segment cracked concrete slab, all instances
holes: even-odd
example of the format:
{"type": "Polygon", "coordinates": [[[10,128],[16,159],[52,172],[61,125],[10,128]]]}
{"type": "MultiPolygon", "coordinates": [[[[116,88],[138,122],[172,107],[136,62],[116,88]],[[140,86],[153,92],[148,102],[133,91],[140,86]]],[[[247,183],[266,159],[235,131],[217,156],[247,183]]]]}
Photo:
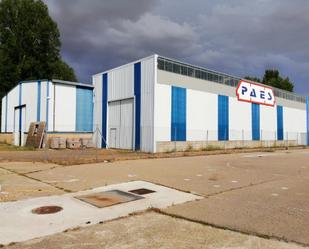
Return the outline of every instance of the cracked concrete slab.
{"type": "Polygon", "coordinates": [[[275,180],[281,176],[270,174],[265,174],[254,167],[247,165],[239,165],[239,156],[233,155],[222,155],[221,156],[176,158],[147,160],[125,161],[108,163],[77,165],[65,167],[61,167],[31,174],[28,175],[45,182],[51,182],[58,187],[68,189],[72,191],[78,191],[84,189],[101,186],[105,184],[111,184],[128,180],[145,180],[162,184],[186,191],[190,191],[206,195],[215,193],[230,189],[257,183],[266,180],[275,180]],[[66,182],[70,179],[79,179],[79,182],[66,182]],[[213,185],[220,185],[220,188],[213,187],[213,185]],[[228,179],[236,180],[238,182],[232,182],[228,179]]]}
{"type": "Polygon", "coordinates": [[[308,227],[309,211],[309,194],[308,192],[309,184],[308,180],[293,178],[251,186],[233,191],[229,191],[209,197],[194,203],[190,203],[177,206],[166,209],[165,212],[169,214],[183,217],[200,222],[251,234],[265,235],[309,245],[309,231],[308,227]]]}
{"type": "Polygon", "coordinates": [[[5,247],[7,249],[52,249],[56,248],[69,249],[96,249],[100,248],[119,249],[151,249],[155,248],[174,249],[186,249],[190,248],[211,249],[302,249],[304,247],[291,243],[287,243],[280,241],[265,239],[220,229],[218,229],[196,223],[178,219],[152,212],[147,213],[84,228],[76,229],[63,233],[59,233],[54,235],[25,242],[5,247]]]}
{"type": "Polygon", "coordinates": [[[14,201],[19,200],[26,199],[30,197],[36,197],[52,195],[63,193],[63,191],[42,182],[27,178],[26,177],[11,173],[7,173],[9,174],[0,175],[0,182],[1,186],[0,197],[0,203],[6,201],[14,201]]]}
{"type": "MultiPolygon", "coordinates": [[[[89,225],[126,216],[135,212],[139,212],[151,208],[165,208],[169,206],[196,200],[201,199],[202,197],[179,191],[169,188],[143,181],[130,182],[107,186],[77,193],[46,197],[37,198],[20,201],[0,203],[0,218],[1,222],[0,231],[0,244],[8,244],[14,242],[23,241],[52,234],[76,227],[89,225]],[[105,191],[115,190],[128,192],[139,188],[147,188],[156,192],[142,196],[134,195],[140,199],[111,206],[100,208],[89,203],[80,200],[80,196],[98,193],[105,191]],[[59,212],[50,214],[37,214],[32,212],[35,208],[55,206],[63,209],[59,212]]],[[[98,197],[96,201],[103,201],[103,199],[98,197]]]]}
{"type": "Polygon", "coordinates": [[[0,163],[0,170],[3,169],[5,169],[15,173],[21,174],[25,174],[33,172],[42,171],[53,168],[61,166],[54,164],[49,164],[38,162],[6,162],[4,163],[0,163]]]}

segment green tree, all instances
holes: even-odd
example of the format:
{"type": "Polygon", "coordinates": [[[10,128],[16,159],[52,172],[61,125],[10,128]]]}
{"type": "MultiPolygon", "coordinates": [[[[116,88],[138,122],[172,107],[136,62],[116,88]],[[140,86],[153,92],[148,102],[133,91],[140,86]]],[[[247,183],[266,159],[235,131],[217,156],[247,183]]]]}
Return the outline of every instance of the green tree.
{"type": "Polygon", "coordinates": [[[256,77],[254,77],[246,76],[245,79],[255,82],[261,83],[262,82],[260,78],[256,77]]]}
{"type": "Polygon", "coordinates": [[[55,64],[55,65],[53,77],[55,79],[63,80],[76,81],[76,77],[73,68],[72,68],[67,64],[64,61],[60,60],[55,64]]]}
{"type": "Polygon", "coordinates": [[[262,81],[260,78],[256,77],[246,76],[245,79],[251,80],[251,81],[263,83],[267,85],[281,89],[288,91],[293,92],[294,88],[294,84],[292,83],[288,77],[284,78],[281,77],[279,71],[275,69],[266,69],[262,81]]]}
{"type": "Polygon", "coordinates": [[[288,91],[293,92],[294,88],[294,84],[290,81],[288,77],[284,78],[281,77],[279,71],[280,70],[273,69],[272,69],[265,70],[265,73],[263,78],[263,82],[268,85],[281,89],[288,91]]]}
{"type": "Polygon", "coordinates": [[[1,0],[0,3],[0,98],[21,80],[46,79],[58,78],[63,80],[76,81],[76,77],[74,71],[61,59],[60,50],[61,45],[60,38],[60,34],[57,25],[49,15],[47,6],[40,0],[1,0]]]}

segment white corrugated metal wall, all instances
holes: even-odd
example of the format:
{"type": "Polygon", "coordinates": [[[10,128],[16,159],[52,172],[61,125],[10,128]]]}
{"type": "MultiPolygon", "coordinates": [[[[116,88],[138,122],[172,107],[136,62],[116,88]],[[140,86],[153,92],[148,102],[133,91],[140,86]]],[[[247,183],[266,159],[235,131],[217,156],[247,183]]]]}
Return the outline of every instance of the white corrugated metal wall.
{"type": "Polygon", "coordinates": [[[19,105],[19,85],[18,85],[15,87],[7,94],[8,98],[7,117],[7,132],[13,132],[14,128],[14,108],[19,105]]]}
{"type": "Polygon", "coordinates": [[[116,140],[116,148],[127,149],[134,149],[133,143],[134,133],[133,134],[134,122],[134,64],[129,64],[113,70],[109,71],[107,76],[108,92],[107,99],[108,97],[108,103],[107,108],[108,112],[107,129],[107,134],[106,138],[108,146],[113,142],[109,140],[110,138],[111,132],[115,132],[116,140]]]}
{"type": "Polygon", "coordinates": [[[142,60],[141,65],[141,150],[147,152],[154,152],[154,92],[155,84],[156,62],[156,56],[153,56],[146,59],[142,60]]]}
{"type": "Polygon", "coordinates": [[[97,146],[97,147],[101,147],[102,126],[102,74],[97,74],[99,75],[95,75],[91,78],[94,86],[94,96],[93,123],[93,128],[94,134],[93,138],[94,142],[97,146]]]}
{"type": "MultiPolygon", "coordinates": [[[[179,75],[169,72],[157,70],[157,56],[153,56],[141,60],[141,150],[144,151],[156,152],[156,142],[167,141],[171,141],[171,104],[172,86],[177,86],[186,89],[186,141],[214,141],[218,140],[218,94],[228,96],[229,115],[228,116],[229,140],[235,141],[244,140],[252,140],[252,104],[238,101],[235,94],[235,88],[186,76],[179,75]]],[[[108,78],[108,101],[113,101],[135,97],[134,92],[134,62],[109,71],[107,72],[108,78]]],[[[306,133],[306,113],[304,105],[298,103],[299,108],[292,108],[293,104],[292,105],[281,99],[278,104],[283,105],[284,131],[288,133],[306,133]],[[300,120],[299,124],[295,125],[289,122],[296,119],[300,120]]],[[[269,107],[260,105],[260,127],[262,140],[275,140],[277,129],[277,107],[269,107]]],[[[93,77],[93,81],[96,86],[95,115],[94,119],[101,129],[102,125],[102,74],[98,74],[93,77]]],[[[109,113],[108,118],[112,118],[111,113],[109,113]]],[[[107,112],[112,111],[109,107],[107,112]]],[[[109,132],[108,126],[106,131],[109,132]]],[[[109,136],[107,133],[107,141],[109,136]]]]}
{"type": "MultiPolygon", "coordinates": [[[[209,141],[218,139],[218,94],[220,94],[228,96],[229,108],[229,141],[246,140],[252,140],[252,104],[243,102],[237,100],[235,92],[235,88],[186,76],[179,75],[174,73],[158,70],[158,81],[156,85],[155,98],[155,142],[171,141],[171,90],[172,86],[186,88],[186,141],[206,141],[206,133],[209,141]],[[221,90],[216,89],[217,85],[221,90]]],[[[306,132],[306,115],[305,104],[297,103],[298,108],[289,107],[294,104],[282,99],[278,98],[278,103],[283,106],[283,115],[284,139],[297,140],[296,138],[302,134],[304,136],[306,132]],[[295,125],[295,119],[300,121],[295,125]]],[[[277,106],[272,107],[260,105],[260,126],[261,140],[269,140],[273,141],[277,139],[277,106]]]]}
{"type": "MultiPolygon", "coordinates": [[[[114,122],[117,122],[118,113],[115,101],[121,101],[125,105],[121,105],[121,108],[126,108],[128,109],[121,112],[120,120],[124,121],[125,120],[130,120],[131,116],[131,105],[130,101],[133,101],[133,113],[132,128],[128,123],[128,121],[123,125],[121,133],[125,140],[122,143],[116,144],[119,148],[128,148],[129,140],[133,140],[133,144],[134,146],[136,136],[135,131],[135,121],[136,115],[135,110],[137,103],[134,86],[134,65],[140,62],[140,102],[140,150],[145,151],[152,152],[154,147],[153,130],[154,114],[153,116],[154,102],[154,75],[156,70],[155,67],[155,56],[151,56],[146,58],[93,76],[93,85],[95,86],[94,119],[95,126],[99,129],[99,136],[103,135],[102,126],[102,100],[103,74],[107,74],[107,96],[108,100],[107,115],[107,130],[106,138],[107,146],[112,146],[116,143],[109,141],[111,134],[114,138],[115,135],[109,132],[114,132],[115,126],[114,122]],[[133,129],[133,136],[131,139],[131,132],[133,129]],[[123,116],[128,114],[128,117],[123,116]]],[[[96,138],[98,147],[102,146],[100,139],[96,138]]]]}
{"type": "Polygon", "coordinates": [[[170,128],[171,122],[171,85],[157,84],[155,86],[155,97],[154,106],[155,104],[154,111],[155,109],[154,118],[154,134],[155,134],[154,138],[155,142],[160,141],[170,141],[171,137],[171,126],[170,128]]]}
{"type": "Polygon", "coordinates": [[[187,113],[186,121],[187,123],[187,141],[203,141],[210,140],[210,141],[219,139],[216,132],[218,123],[217,121],[218,113],[217,108],[213,108],[218,105],[217,95],[210,93],[188,89],[187,90],[187,107],[186,105],[187,113]]]}
{"type": "Polygon", "coordinates": [[[6,118],[7,112],[7,96],[4,96],[2,100],[1,116],[1,133],[3,133],[7,132],[6,118]]]}
{"type": "Polygon", "coordinates": [[[119,135],[120,139],[119,148],[126,149],[130,149],[130,150],[134,149],[134,120],[134,100],[135,99],[131,98],[129,99],[121,100],[120,109],[120,133],[119,135]]]}
{"type": "Polygon", "coordinates": [[[53,119],[55,123],[55,131],[75,132],[76,122],[76,88],[75,86],[59,84],[55,84],[55,107],[53,117],[53,119]]]}
{"type": "Polygon", "coordinates": [[[19,106],[25,106],[22,115],[24,122],[22,122],[22,127],[24,127],[24,132],[28,131],[31,122],[40,121],[48,121],[48,132],[76,132],[76,86],[68,84],[60,84],[45,80],[39,80],[37,81],[32,81],[22,82],[12,89],[2,100],[2,108],[3,110],[1,132],[6,132],[11,133],[18,128],[15,112],[16,114],[15,108],[19,106]],[[53,94],[56,88],[56,95],[53,94]],[[56,122],[54,126],[54,118],[56,122]]]}
{"type": "Polygon", "coordinates": [[[134,124],[134,98],[125,99],[117,101],[109,102],[108,109],[109,107],[108,128],[108,132],[109,136],[108,139],[110,148],[134,149],[133,137],[134,131],[133,132],[134,124]]]}
{"type": "Polygon", "coordinates": [[[251,103],[242,102],[237,100],[237,98],[230,97],[229,100],[229,127],[230,131],[229,138],[231,140],[237,141],[238,140],[251,140],[252,138],[252,132],[251,107],[251,103]]]}

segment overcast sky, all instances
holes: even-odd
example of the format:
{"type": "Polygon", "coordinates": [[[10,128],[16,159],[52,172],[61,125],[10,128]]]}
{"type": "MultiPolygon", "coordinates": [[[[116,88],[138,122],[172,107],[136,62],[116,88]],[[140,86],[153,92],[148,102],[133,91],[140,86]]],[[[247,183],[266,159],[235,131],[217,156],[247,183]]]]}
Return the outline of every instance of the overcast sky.
{"type": "Polygon", "coordinates": [[[309,0],[177,0],[43,0],[48,4],[51,15],[58,24],[61,34],[63,58],[74,68],[79,80],[85,82],[91,82],[91,75],[105,70],[155,53],[241,77],[248,75],[261,77],[266,68],[278,68],[283,76],[289,76],[295,84],[296,93],[309,94],[309,0]]]}

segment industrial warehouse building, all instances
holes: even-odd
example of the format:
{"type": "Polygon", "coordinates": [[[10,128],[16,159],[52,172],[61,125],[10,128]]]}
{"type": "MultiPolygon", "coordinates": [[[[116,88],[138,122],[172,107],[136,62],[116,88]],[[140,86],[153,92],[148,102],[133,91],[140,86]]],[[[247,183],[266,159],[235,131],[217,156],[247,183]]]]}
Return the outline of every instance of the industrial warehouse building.
{"type": "Polygon", "coordinates": [[[256,94],[255,90],[246,97],[246,86],[239,92],[237,86],[242,79],[225,74],[212,71],[160,56],[155,55],[97,74],[93,76],[94,94],[94,131],[99,133],[102,139],[97,141],[97,147],[107,148],[105,147],[139,150],[147,152],[165,152],[173,150],[200,149],[205,149],[209,146],[215,146],[228,148],[248,146],[248,147],[307,144],[308,124],[306,98],[286,91],[270,88],[264,85],[257,85],[252,82],[244,82],[249,87],[260,89],[259,98],[265,99],[265,94],[269,92],[269,98],[262,102],[255,102],[254,98],[256,94]],[[237,94],[244,94],[241,99],[237,94]]]}
{"type": "Polygon", "coordinates": [[[26,140],[28,130],[31,122],[35,122],[46,121],[46,130],[49,136],[66,136],[74,134],[74,136],[92,136],[93,122],[92,124],[93,112],[93,86],[86,84],[56,80],[37,80],[35,81],[22,81],[5,96],[2,100],[1,132],[8,143],[12,143],[16,145],[24,145],[26,140]]]}
{"type": "Polygon", "coordinates": [[[137,150],[148,152],[167,152],[176,150],[209,149],[216,147],[224,148],[253,147],[285,145],[308,145],[308,98],[253,82],[244,81],[240,78],[202,68],[157,55],[153,55],[119,67],[94,75],[92,85],[56,80],[44,80],[21,82],[2,99],[2,116],[1,137],[5,136],[16,145],[24,145],[30,123],[38,121],[46,121],[47,136],[81,137],[86,136],[91,137],[98,148],[115,148],[137,150]]]}

